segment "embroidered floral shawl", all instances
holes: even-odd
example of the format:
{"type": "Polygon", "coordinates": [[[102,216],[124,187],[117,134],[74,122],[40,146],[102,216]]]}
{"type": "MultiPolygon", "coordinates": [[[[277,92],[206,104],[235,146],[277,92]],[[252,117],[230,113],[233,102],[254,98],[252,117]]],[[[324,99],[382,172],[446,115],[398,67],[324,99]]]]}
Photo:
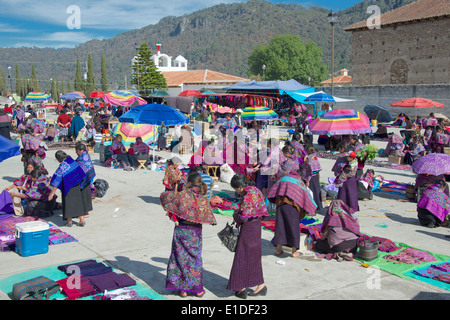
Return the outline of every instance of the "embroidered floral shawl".
{"type": "Polygon", "coordinates": [[[260,190],[253,186],[250,186],[244,189],[246,193],[242,198],[239,205],[239,215],[246,217],[260,217],[269,216],[265,202],[265,198],[263,194],[262,194],[260,190]]]}
{"type": "Polygon", "coordinates": [[[94,178],[96,174],[95,171],[94,166],[91,159],[89,155],[85,150],[76,160],[85,173],[86,175],[83,179],[83,180],[80,186],[82,190],[83,189],[90,184],[90,183],[94,178]]]}
{"type": "Polygon", "coordinates": [[[201,224],[209,224],[216,225],[217,223],[214,216],[212,207],[211,207],[209,198],[205,195],[199,194],[199,187],[191,187],[180,192],[170,191],[163,192],[160,196],[160,202],[164,209],[166,211],[175,215],[180,219],[185,220],[189,222],[201,224]]]}
{"type": "Polygon", "coordinates": [[[181,183],[185,178],[185,173],[177,168],[178,169],[174,169],[170,166],[167,166],[165,173],[164,179],[163,180],[163,184],[166,188],[171,189],[174,187],[176,183],[181,183]]]}
{"type": "Polygon", "coordinates": [[[450,212],[450,199],[443,191],[439,184],[434,184],[426,189],[422,194],[418,203],[417,206],[428,210],[442,222],[444,222],[445,218],[450,212]]]}

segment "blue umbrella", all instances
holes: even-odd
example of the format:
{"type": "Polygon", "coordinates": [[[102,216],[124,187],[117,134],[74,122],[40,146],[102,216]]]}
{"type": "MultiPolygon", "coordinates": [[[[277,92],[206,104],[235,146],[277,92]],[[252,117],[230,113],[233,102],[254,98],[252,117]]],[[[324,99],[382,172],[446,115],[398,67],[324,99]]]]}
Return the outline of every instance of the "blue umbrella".
{"type": "Polygon", "coordinates": [[[180,111],[172,107],[171,106],[153,103],[154,104],[149,104],[137,106],[128,111],[119,117],[119,122],[126,122],[136,124],[143,124],[160,125],[163,123],[167,126],[189,124],[189,118],[180,111]]]}
{"type": "MultiPolygon", "coordinates": [[[[180,111],[172,107],[171,106],[153,103],[153,104],[140,105],[133,108],[125,113],[119,117],[119,122],[126,122],[136,124],[145,124],[156,125],[160,126],[163,122],[165,126],[189,124],[189,118],[180,111]]],[[[155,146],[153,149],[153,156],[152,171],[156,170],[155,159],[155,146]]]]}
{"type": "Polygon", "coordinates": [[[379,122],[389,122],[393,121],[394,118],[390,112],[385,108],[381,106],[377,105],[366,105],[364,108],[364,112],[366,113],[368,117],[372,119],[372,112],[375,116],[376,117],[372,120],[376,120],[379,122]]]}
{"type": "Polygon", "coordinates": [[[17,156],[20,155],[20,147],[19,145],[4,137],[0,135],[0,162],[1,162],[11,157],[17,156]]]}
{"type": "Polygon", "coordinates": [[[304,99],[304,101],[313,102],[336,102],[336,101],[333,96],[330,95],[323,92],[318,92],[320,93],[313,94],[304,99]]]}

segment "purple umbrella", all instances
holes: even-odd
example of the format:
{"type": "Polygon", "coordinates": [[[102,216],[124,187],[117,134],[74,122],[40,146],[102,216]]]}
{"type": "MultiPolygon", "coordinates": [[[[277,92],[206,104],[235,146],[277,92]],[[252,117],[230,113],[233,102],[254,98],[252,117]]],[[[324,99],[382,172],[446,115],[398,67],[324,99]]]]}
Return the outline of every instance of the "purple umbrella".
{"type": "Polygon", "coordinates": [[[412,166],[413,171],[419,174],[425,174],[429,175],[438,176],[444,174],[450,174],[450,155],[445,154],[441,153],[432,153],[424,156],[414,162],[412,166]]]}

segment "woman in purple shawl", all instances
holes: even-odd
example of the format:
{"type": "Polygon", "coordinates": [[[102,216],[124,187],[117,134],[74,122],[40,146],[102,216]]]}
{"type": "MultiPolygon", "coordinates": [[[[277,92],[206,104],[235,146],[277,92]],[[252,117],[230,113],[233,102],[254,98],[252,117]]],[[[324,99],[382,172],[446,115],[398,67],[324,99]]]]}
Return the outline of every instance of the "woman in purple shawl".
{"type": "Polygon", "coordinates": [[[262,263],[261,221],[263,217],[269,216],[265,203],[265,199],[261,192],[253,185],[253,181],[249,180],[245,175],[235,174],[231,181],[231,187],[242,196],[238,210],[234,213],[233,218],[237,225],[240,231],[227,289],[235,292],[235,296],[244,299],[248,296],[266,295],[267,289],[264,283],[262,263]],[[247,287],[257,286],[255,290],[247,293],[247,287]]]}
{"type": "Polygon", "coordinates": [[[275,179],[278,180],[284,176],[291,173],[292,172],[297,172],[300,168],[298,157],[295,155],[295,151],[292,147],[288,146],[284,146],[282,150],[283,155],[285,156],[286,160],[281,164],[280,169],[276,175],[275,179]]]}
{"type": "Polygon", "coordinates": [[[308,155],[305,159],[305,161],[300,167],[300,173],[304,182],[308,188],[312,191],[314,200],[317,206],[317,210],[321,210],[323,207],[322,202],[322,198],[319,173],[322,169],[317,156],[316,155],[316,151],[313,145],[307,145],[306,150],[308,155]]]}
{"type": "MultiPolygon", "coordinates": [[[[82,143],[78,143],[75,147],[76,154],[78,155],[76,161],[86,174],[81,183],[80,186],[82,194],[83,205],[85,214],[85,217],[89,216],[89,211],[93,210],[92,202],[91,187],[91,182],[92,184],[95,177],[95,171],[94,166],[90,157],[86,150],[86,146],[82,143]]],[[[79,224],[79,226],[84,226],[85,222],[79,224]]]]}
{"type": "Polygon", "coordinates": [[[417,205],[418,218],[421,225],[431,228],[442,226],[444,227],[449,225],[449,221],[445,219],[450,212],[450,197],[443,191],[447,183],[443,180],[439,180],[434,184],[430,186],[423,192],[417,205]]]}
{"type": "Polygon", "coordinates": [[[75,160],[74,160],[63,151],[61,150],[56,152],[55,157],[60,164],[51,179],[50,184],[52,186],[52,190],[49,196],[49,200],[50,202],[58,189],[61,191],[62,201],[63,219],[68,221],[65,226],[70,227],[72,226],[72,218],[79,217],[81,225],[84,225],[84,206],[81,205],[83,200],[80,186],[83,180],[86,175],[82,169],[75,160]]]}
{"type": "Polygon", "coordinates": [[[299,166],[301,166],[302,165],[307,154],[301,142],[301,137],[300,133],[294,133],[294,134],[291,141],[290,140],[289,146],[293,148],[295,156],[299,157],[298,158],[299,166]]]}
{"type": "Polygon", "coordinates": [[[356,253],[358,240],[361,236],[359,224],[353,210],[340,200],[333,200],[330,205],[324,218],[320,232],[321,238],[315,242],[315,250],[321,253],[327,254],[332,253],[349,253],[353,254],[356,253]]]}

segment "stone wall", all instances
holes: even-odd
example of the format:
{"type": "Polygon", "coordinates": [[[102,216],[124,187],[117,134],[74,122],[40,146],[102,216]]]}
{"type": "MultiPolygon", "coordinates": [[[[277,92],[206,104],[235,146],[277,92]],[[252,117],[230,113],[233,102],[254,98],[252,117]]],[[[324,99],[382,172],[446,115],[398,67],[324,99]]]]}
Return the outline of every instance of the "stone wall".
{"type": "MultiPolygon", "coordinates": [[[[450,118],[450,84],[444,85],[396,85],[374,86],[356,86],[334,87],[334,94],[336,97],[357,100],[353,102],[339,103],[334,107],[339,109],[348,108],[363,111],[365,105],[371,104],[383,106],[389,110],[394,117],[401,112],[415,116],[417,110],[417,115],[425,116],[432,112],[436,112],[444,114],[450,118]],[[426,98],[444,104],[444,108],[424,108],[413,110],[406,108],[391,107],[390,104],[398,101],[414,97],[426,98]]],[[[325,87],[323,88],[316,88],[316,91],[322,90],[331,95],[331,87],[325,87]]]]}
{"type": "Polygon", "coordinates": [[[352,51],[353,55],[352,62],[352,84],[357,86],[374,85],[407,84],[450,84],[449,78],[450,64],[449,54],[450,40],[449,34],[450,26],[450,18],[447,18],[426,20],[390,26],[384,26],[380,29],[366,29],[352,31],[352,51]]]}

